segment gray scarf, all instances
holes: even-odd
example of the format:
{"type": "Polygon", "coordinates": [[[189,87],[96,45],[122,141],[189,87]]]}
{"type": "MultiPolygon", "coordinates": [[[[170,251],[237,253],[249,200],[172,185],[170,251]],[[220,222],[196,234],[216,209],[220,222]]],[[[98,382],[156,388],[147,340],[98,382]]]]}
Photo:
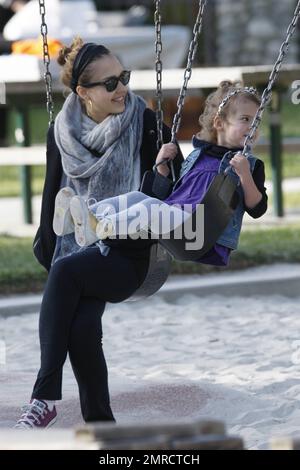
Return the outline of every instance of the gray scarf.
{"type": "Polygon", "coordinates": [[[123,113],[115,115],[110,115],[102,122],[97,124],[83,112],[79,97],[73,93],[69,95],[55,121],[55,139],[61,155],[63,169],[66,176],[66,185],[73,187],[76,193],[87,199],[96,199],[97,201],[138,189],[140,182],[140,149],[142,140],[143,122],[143,115],[146,104],[141,98],[129,91],[126,98],[126,107],[123,113]]]}
{"type": "MultiPolygon", "coordinates": [[[[97,124],[83,112],[79,97],[73,93],[68,96],[61,111],[56,117],[54,130],[56,143],[60,151],[64,173],[61,185],[71,187],[88,202],[100,201],[104,199],[138,189],[140,184],[140,150],[143,132],[143,116],[146,104],[140,97],[129,91],[126,98],[126,107],[123,113],[109,116],[102,122],[97,124]]],[[[67,256],[82,250],[76,243],[73,233],[58,238],[52,263],[59,258],[67,256]]]]}

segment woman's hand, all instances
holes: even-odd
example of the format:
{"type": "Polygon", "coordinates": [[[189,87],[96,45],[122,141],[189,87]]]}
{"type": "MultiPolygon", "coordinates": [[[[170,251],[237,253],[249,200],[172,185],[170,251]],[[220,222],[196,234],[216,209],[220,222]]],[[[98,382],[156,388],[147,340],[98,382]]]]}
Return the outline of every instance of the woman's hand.
{"type": "MultiPolygon", "coordinates": [[[[162,161],[173,160],[176,156],[178,152],[178,148],[175,144],[170,142],[170,143],[163,144],[157,156],[156,160],[156,164],[162,162],[162,161]]],[[[157,171],[164,176],[168,176],[168,175],[170,171],[166,163],[164,165],[163,163],[157,167],[157,171]]]]}
{"type": "Polygon", "coordinates": [[[251,173],[250,169],[250,165],[246,157],[241,154],[243,153],[239,152],[230,160],[229,164],[234,168],[234,169],[237,175],[239,176],[241,180],[246,177],[248,177],[251,173]]]}

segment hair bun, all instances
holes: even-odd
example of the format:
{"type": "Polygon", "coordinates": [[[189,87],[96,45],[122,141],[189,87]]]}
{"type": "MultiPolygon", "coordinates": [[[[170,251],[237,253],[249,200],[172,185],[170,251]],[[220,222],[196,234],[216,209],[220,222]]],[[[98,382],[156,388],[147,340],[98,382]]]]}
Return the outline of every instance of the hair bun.
{"type": "Polygon", "coordinates": [[[59,53],[57,60],[58,64],[62,66],[66,64],[69,55],[74,52],[75,56],[79,50],[80,50],[84,43],[80,36],[76,36],[73,40],[72,44],[69,46],[63,46],[59,53]]]}
{"type": "Polygon", "coordinates": [[[225,80],[221,82],[220,81],[219,88],[223,89],[227,89],[233,86],[233,82],[229,80],[225,80]]]}
{"type": "Polygon", "coordinates": [[[58,64],[62,66],[65,65],[68,56],[72,50],[72,48],[68,46],[64,46],[64,47],[60,49],[57,60],[58,64]]]}
{"type": "Polygon", "coordinates": [[[243,84],[241,80],[237,80],[233,81],[229,80],[223,80],[225,81],[221,81],[218,88],[226,92],[230,89],[235,87],[236,88],[244,87],[243,86],[243,84]]]}

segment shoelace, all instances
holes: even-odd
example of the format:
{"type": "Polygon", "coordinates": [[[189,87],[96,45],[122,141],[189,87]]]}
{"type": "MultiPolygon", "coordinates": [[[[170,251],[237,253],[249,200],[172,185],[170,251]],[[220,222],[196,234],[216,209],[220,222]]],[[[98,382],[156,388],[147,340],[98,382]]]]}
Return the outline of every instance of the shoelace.
{"type": "Polygon", "coordinates": [[[43,419],[45,411],[45,405],[41,404],[40,406],[35,403],[36,404],[32,404],[26,405],[21,408],[22,412],[24,412],[21,416],[16,425],[16,427],[20,427],[24,426],[26,427],[33,428],[36,423],[38,424],[42,423],[41,422],[39,418],[43,419]]]}

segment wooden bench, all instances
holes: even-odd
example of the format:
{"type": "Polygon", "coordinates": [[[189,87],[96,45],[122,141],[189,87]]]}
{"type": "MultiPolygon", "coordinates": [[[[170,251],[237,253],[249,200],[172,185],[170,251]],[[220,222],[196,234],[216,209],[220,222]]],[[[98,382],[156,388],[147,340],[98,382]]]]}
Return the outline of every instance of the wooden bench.
{"type": "Polygon", "coordinates": [[[298,437],[276,437],[278,438],[274,438],[271,440],[271,444],[270,446],[272,450],[295,450],[299,451],[300,449],[300,438],[298,437]]]}
{"type": "MultiPolygon", "coordinates": [[[[182,463],[186,450],[244,450],[244,444],[242,438],[226,434],[224,422],[206,420],[195,422],[178,422],[142,424],[114,424],[102,422],[89,424],[76,429],[47,429],[37,435],[37,430],[28,430],[23,434],[18,430],[8,429],[0,431],[0,450],[112,450],[126,450],[130,451],[139,450],[173,450],[169,460],[169,464],[182,463]]],[[[145,457],[144,464],[165,464],[169,454],[162,452],[152,453],[151,461],[145,457]]],[[[111,456],[106,452],[98,457],[99,464],[113,464],[113,452],[111,456]]],[[[185,462],[187,464],[196,463],[188,453],[185,462]]],[[[202,456],[195,456],[201,465],[202,456]]]]}
{"type": "Polygon", "coordinates": [[[10,147],[4,147],[0,149],[0,166],[19,166],[26,165],[24,166],[46,165],[46,147],[43,145],[36,145],[38,146],[24,147],[18,147],[14,146],[10,147]]]}
{"type": "Polygon", "coordinates": [[[244,448],[243,441],[240,437],[226,435],[225,426],[223,422],[214,420],[200,420],[198,421],[184,422],[140,424],[124,424],[98,423],[88,424],[76,430],[76,437],[78,442],[94,443],[95,448],[109,450],[199,450],[241,450],[244,448]]]}

